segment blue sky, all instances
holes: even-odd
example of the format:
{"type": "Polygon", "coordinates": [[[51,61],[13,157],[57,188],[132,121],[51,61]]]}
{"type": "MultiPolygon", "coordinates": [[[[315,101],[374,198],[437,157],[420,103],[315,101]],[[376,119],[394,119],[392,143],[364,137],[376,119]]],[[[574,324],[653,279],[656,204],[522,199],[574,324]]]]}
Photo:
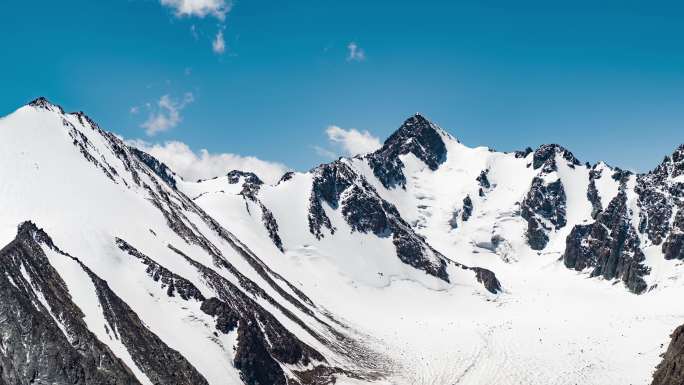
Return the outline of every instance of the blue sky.
{"type": "Polygon", "coordinates": [[[409,115],[419,110],[468,145],[486,145],[505,151],[552,142],[562,143],[583,160],[592,162],[602,159],[616,165],[639,170],[649,170],[684,139],[684,7],[676,2],[640,1],[581,1],[568,2],[530,1],[344,1],[315,0],[294,2],[255,0],[110,0],[96,1],[74,0],[70,1],[7,2],[0,17],[0,41],[3,53],[0,63],[0,114],[4,115],[41,94],[71,110],[84,110],[104,127],[127,138],[144,140],[149,144],[179,141],[196,152],[206,148],[211,154],[247,154],[302,170],[328,160],[329,153],[344,154],[351,127],[364,139],[385,138],[409,115]],[[342,128],[335,137],[328,128],[331,124],[342,128]]]}

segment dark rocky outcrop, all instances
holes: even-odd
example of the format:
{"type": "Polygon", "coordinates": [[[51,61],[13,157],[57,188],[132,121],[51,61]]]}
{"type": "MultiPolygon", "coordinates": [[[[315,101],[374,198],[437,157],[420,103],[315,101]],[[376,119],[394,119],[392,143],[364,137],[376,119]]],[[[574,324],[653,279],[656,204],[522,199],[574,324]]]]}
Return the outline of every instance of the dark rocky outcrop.
{"type": "Polygon", "coordinates": [[[596,179],[600,179],[602,175],[602,170],[598,169],[595,165],[589,172],[589,182],[587,192],[587,198],[592,205],[592,209],[591,216],[594,220],[601,211],[603,209],[600,196],[595,183],[596,179]]]}
{"type": "Polygon", "coordinates": [[[490,189],[491,188],[491,184],[488,178],[489,169],[488,169],[481,171],[480,175],[476,178],[476,179],[480,187],[478,193],[481,197],[485,195],[485,191],[490,189]]]}
{"type": "Polygon", "coordinates": [[[205,300],[201,292],[188,280],[172,272],[159,264],[146,255],[142,253],[120,238],[116,238],[116,245],[122,250],[141,261],[146,266],[146,273],[156,282],[161,282],[161,289],[166,289],[166,293],[170,297],[180,296],[182,299],[187,301],[192,299],[201,302],[205,300]]]}
{"type": "Polygon", "coordinates": [[[646,234],[654,244],[659,245],[667,236],[670,230],[670,222],[678,207],[684,205],[684,183],[672,180],[684,174],[684,144],[676,149],[672,155],[665,158],[661,164],[649,173],[638,176],[635,190],[639,197],[638,204],[640,211],[639,231],[646,234]]]}
{"type": "Polygon", "coordinates": [[[263,185],[263,181],[255,174],[251,172],[245,172],[237,170],[232,170],[226,175],[227,179],[230,184],[236,184],[242,181],[242,189],[240,193],[243,196],[252,200],[255,200],[258,192],[261,186],[263,185]]]}
{"type": "Polygon", "coordinates": [[[567,161],[569,166],[573,167],[581,165],[578,159],[569,151],[563,147],[557,144],[543,144],[534,152],[532,165],[534,169],[542,168],[542,172],[551,172],[557,170],[556,157],[557,154],[567,161]]]}
{"type": "Polygon", "coordinates": [[[684,324],[675,329],[671,336],[671,341],[664,355],[662,360],[657,367],[653,377],[652,385],[680,385],[684,384],[684,324]]]}
{"type": "Polygon", "coordinates": [[[204,301],[201,306],[201,311],[216,318],[216,329],[225,334],[227,334],[234,330],[238,325],[239,318],[239,314],[235,312],[232,308],[214,297],[212,297],[204,301]]]}
{"type": "Polygon", "coordinates": [[[133,360],[151,381],[156,384],[208,384],[206,380],[179,352],[171,348],[147,327],[133,310],[119,297],[112,291],[107,282],[95,275],[91,270],[81,263],[82,267],[90,277],[94,285],[106,320],[110,329],[127,349],[133,360]]]}
{"type": "Polygon", "coordinates": [[[636,293],[642,293],[647,287],[643,277],[649,273],[649,268],[643,265],[645,257],[640,247],[640,241],[636,230],[632,227],[630,215],[628,210],[626,193],[622,190],[610,203],[606,209],[598,214],[596,221],[592,224],[575,226],[567,238],[563,260],[566,267],[580,271],[591,268],[591,277],[601,276],[607,279],[621,279],[630,291],[636,293]]]}
{"type": "Polygon", "coordinates": [[[500,283],[493,272],[487,269],[482,268],[478,267],[473,267],[472,269],[476,274],[476,279],[490,292],[494,294],[501,292],[502,288],[500,283]]]}
{"type": "Polygon", "coordinates": [[[531,248],[535,250],[543,250],[548,242],[548,232],[554,230],[564,227],[566,224],[566,197],[564,189],[560,179],[547,184],[541,177],[535,177],[532,182],[531,187],[521,205],[521,216],[528,222],[528,227],[526,235],[531,248]]]}
{"type": "Polygon", "coordinates": [[[473,204],[472,200],[469,195],[465,195],[467,196],[463,199],[461,207],[453,210],[452,216],[448,222],[451,228],[454,229],[458,228],[459,220],[465,222],[469,220],[472,215],[473,211],[473,204]]]}
{"type": "Polygon", "coordinates": [[[358,174],[343,160],[338,161],[320,166],[313,171],[314,177],[310,199],[309,224],[311,233],[320,239],[324,236],[322,231],[325,226],[332,235],[336,231],[322,206],[326,204],[333,209],[341,209],[347,223],[353,231],[372,233],[380,237],[392,237],[399,259],[403,262],[444,280],[450,280],[446,271],[446,260],[442,258],[404,221],[395,207],[383,199],[364,177],[358,174]]]}
{"type": "MultiPolygon", "coordinates": [[[[148,266],[147,273],[154,280],[162,283],[162,288],[167,288],[167,294],[173,296],[172,287],[181,298],[187,301],[193,300],[202,302],[200,309],[205,313],[214,317],[216,330],[226,334],[238,329],[237,347],[234,365],[239,370],[244,381],[250,384],[262,384],[267,383],[284,384],[286,380],[285,372],[281,369],[280,364],[300,364],[305,366],[313,359],[325,363],[324,358],[316,351],[301,342],[268,312],[229,281],[212,269],[200,264],[178,250],[169,246],[199,271],[205,281],[214,289],[218,296],[206,299],[190,281],[168,270],[121,239],[116,239],[118,247],[148,266]]],[[[227,262],[222,265],[237,277],[241,285],[250,290],[252,294],[263,298],[306,330],[319,338],[322,343],[329,343],[321,337],[293,314],[278,303],[259,287],[235,270],[227,262]]]]}
{"type": "Polygon", "coordinates": [[[345,163],[339,160],[334,162],[320,166],[313,171],[315,174],[310,198],[308,218],[310,232],[315,235],[319,239],[323,237],[322,228],[327,228],[332,235],[336,230],[333,226],[323,207],[324,202],[329,205],[334,211],[339,208],[339,202],[341,194],[354,183],[357,178],[356,173],[345,163]]]}
{"type": "MultiPolygon", "coordinates": [[[[407,264],[445,281],[449,282],[447,267],[450,263],[465,269],[474,270],[478,275],[478,280],[494,293],[501,287],[493,284],[496,279],[491,272],[491,278],[482,275],[485,269],[465,266],[448,259],[431,247],[423,237],[415,232],[413,228],[403,219],[395,206],[381,198],[373,186],[362,176],[357,174],[343,159],[320,166],[312,172],[314,176],[310,200],[309,223],[311,233],[319,238],[323,237],[323,227],[328,228],[331,234],[336,231],[323,209],[323,203],[334,209],[340,209],[351,230],[366,233],[372,233],[379,237],[391,237],[399,259],[407,264]]],[[[463,202],[466,207],[469,201],[469,216],[472,212],[472,202],[469,197],[463,202]]]]}
{"type": "Polygon", "coordinates": [[[282,252],[284,252],[284,248],[282,240],[278,233],[279,227],[277,222],[273,214],[263,203],[259,202],[262,213],[262,221],[268,233],[270,238],[275,246],[282,252]]]}
{"type": "MultiPolygon", "coordinates": [[[[306,366],[313,362],[325,365],[327,361],[320,353],[301,341],[281,324],[276,318],[225,278],[212,269],[202,265],[186,255],[181,254],[202,276],[218,297],[206,299],[201,307],[202,311],[216,318],[216,329],[223,333],[231,333],[237,325],[237,347],[234,363],[235,367],[240,370],[243,381],[248,384],[285,384],[287,380],[280,364],[306,366]]],[[[330,343],[285,309],[279,306],[281,311],[297,322],[302,328],[325,344],[330,343]]]]}
{"type": "Polygon", "coordinates": [[[140,384],[129,368],[103,343],[88,329],[82,312],[74,302],[65,283],[46,257],[43,247],[56,248],[46,233],[39,229],[33,223],[27,222],[20,226],[17,237],[0,251],[0,334],[2,338],[0,353],[0,384],[66,384],[93,385],[140,384]]]}
{"type": "Polygon", "coordinates": [[[464,222],[468,220],[471,216],[473,212],[473,203],[469,195],[468,195],[463,199],[462,212],[461,217],[464,222]]]}
{"type": "Polygon", "coordinates": [[[132,153],[142,162],[146,165],[158,176],[173,189],[176,189],[177,183],[175,178],[175,174],[162,162],[153,157],[145,152],[134,147],[130,147],[132,153]]]}
{"type": "Polygon", "coordinates": [[[632,172],[627,170],[623,170],[617,167],[616,166],[613,170],[612,179],[620,183],[626,183],[629,177],[634,174],[632,172]]]}
{"type": "Polygon", "coordinates": [[[684,207],[681,207],[678,211],[673,222],[670,232],[666,240],[663,244],[662,249],[665,259],[671,260],[673,259],[684,260],[684,207]]]}
{"type": "Polygon", "coordinates": [[[61,106],[53,104],[44,97],[41,96],[34,100],[28,103],[28,107],[29,106],[50,111],[55,111],[63,114],[64,112],[63,108],[61,106]]]}
{"type": "Polygon", "coordinates": [[[278,184],[291,180],[294,176],[296,174],[292,171],[289,171],[282,175],[282,176],[277,183],[278,184]]]}
{"type": "Polygon", "coordinates": [[[284,251],[282,240],[278,233],[279,227],[274,215],[258,197],[258,193],[261,187],[264,183],[257,175],[251,172],[246,172],[234,170],[227,174],[227,179],[230,184],[236,184],[242,182],[242,191],[238,194],[258,205],[262,213],[261,218],[262,222],[268,233],[270,238],[276,247],[282,252],[284,251]]]}
{"type": "Polygon", "coordinates": [[[268,344],[263,334],[259,330],[259,325],[254,318],[245,320],[239,324],[238,331],[238,347],[235,354],[234,363],[236,369],[240,370],[242,380],[248,385],[259,385],[264,384],[281,385],[285,385],[287,381],[285,374],[276,360],[272,357],[267,348],[268,344]]]}
{"type": "Polygon", "coordinates": [[[367,160],[375,175],[385,187],[390,188],[398,186],[405,188],[406,178],[403,172],[404,165],[399,156],[411,153],[426,164],[432,170],[436,170],[446,158],[446,147],[439,132],[439,128],[420,114],[416,114],[405,121],[400,128],[388,138],[380,149],[366,156],[367,160]]]}
{"type": "Polygon", "coordinates": [[[526,158],[529,154],[533,152],[533,149],[530,147],[526,147],[525,150],[519,150],[514,153],[515,158],[526,158]]]}

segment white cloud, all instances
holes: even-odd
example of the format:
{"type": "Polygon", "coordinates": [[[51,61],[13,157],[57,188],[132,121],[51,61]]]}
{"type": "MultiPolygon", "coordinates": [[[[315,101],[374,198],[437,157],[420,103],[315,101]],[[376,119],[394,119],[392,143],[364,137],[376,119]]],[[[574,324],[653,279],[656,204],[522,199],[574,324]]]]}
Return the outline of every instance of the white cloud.
{"type": "Polygon", "coordinates": [[[226,14],[231,11],[232,4],[230,1],[222,0],[160,0],[162,5],[173,9],[177,17],[198,17],[203,18],[210,15],[221,21],[225,20],[226,14]]]}
{"type": "Polygon", "coordinates": [[[195,152],[185,143],[178,141],[169,141],[162,144],[151,144],[141,140],[135,140],[128,143],[145,151],[166,164],[175,172],[186,180],[206,179],[226,174],[232,170],[250,171],[256,174],[266,183],[276,183],[289,168],[280,163],[266,161],[250,156],[245,156],[229,153],[211,153],[204,149],[195,152]]]}
{"type": "Polygon", "coordinates": [[[212,42],[212,49],[214,53],[219,54],[223,54],[225,51],[225,42],[222,28],[221,30],[220,28],[212,42]]]}
{"type": "Polygon", "coordinates": [[[148,107],[152,110],[149,115],[147,120],[141,124],[141,127],[145,128],[147,136],[153,136],[160,132],[166,131],[176,126],[181,122],[182,118],[180,113],[186,106],[194,101],[194,97],[192,93],[189,92],[184,94],[183,100],[179,101],[173,99],[167,94],[162,96],[158,102],[156,108],[148,107]]]}
{"type": "Polygon", "coordinates": [[[362,131],[353,128],[347,130],[334,125],[329,127],[325,130],[329,140],[342,148],[346,155],[350,156],[372,152],[381,147],[381,143],[379,139],[371,134],[366,130],[362,131]]]}
{"type": "Polygon", "coordinates": [[[140,109],[139,106],[132,106],[131,108],[130,106],[129,113],[132,114],[138,114],[140,109]]]}
{"type": "Polygon", "coordinates": [[[352,41],[347,45],[348,53],[347,57],[347,61],[355,61],[360,62],[365,60],[366,58],[365,51],[360,47],[359,47],[357,43],[352,41]]]}

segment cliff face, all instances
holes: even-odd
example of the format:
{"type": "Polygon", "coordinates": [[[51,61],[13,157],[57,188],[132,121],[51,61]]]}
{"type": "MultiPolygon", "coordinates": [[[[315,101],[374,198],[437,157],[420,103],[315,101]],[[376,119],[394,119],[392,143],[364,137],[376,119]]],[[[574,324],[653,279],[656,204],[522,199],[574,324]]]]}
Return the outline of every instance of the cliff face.
{"type": "Polygon", "coordinates": [[[666,352],[663,356],[663,360],[658,366],[653,376],[653,380],[652,385],[680,385],[684,384],[684,325],[677,328],[671,335],[672,339],[666,352]]]}

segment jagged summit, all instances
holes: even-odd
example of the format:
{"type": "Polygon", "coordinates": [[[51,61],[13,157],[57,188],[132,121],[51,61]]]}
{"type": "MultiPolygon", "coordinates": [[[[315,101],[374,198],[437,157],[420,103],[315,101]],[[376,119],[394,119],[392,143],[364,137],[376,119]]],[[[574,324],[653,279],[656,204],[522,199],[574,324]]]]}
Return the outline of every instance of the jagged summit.
{"type": "Polygon", "coordinates": [[[432,170],[436,170],[446,158],[446,146],[443,139],[446,134],[436,125],[417,112],[405,121],[398,130],[388,137],[381,148],[367,157],[375,175],[379,178],[385,187],[405,186],[406,181],[402,170],[404,166],[399,156],[411,153],[421,160],[432,170]]]}
{"type": "Polygon", "coordinates": [[[405,120],[398,130],[394,132],[391,136],[386,139],[385,144],[390,144],[400,139],[415,139],[420,141],[424,141],[433,135],[438,135],[442,130],[423,115],[419,113],[416,113],[405,120]]]}
{"type": "Polygon", "coordinates": [[[558,144],[542,144],[534,151],[533,162],[533,168],[538,169],[543,166],[550,171],[556,171],[556,154],[560,155],[573,166],[577,166],[581,164],[579,160],[568,150],[564,147],[558,144]]]}
{"type": "Polygon", "coordinates": [[[41,96],[28,103],[28,106],[45,109],[48,110],[52,111],[56,110],[61,113],[65,113],[62,107],[49,101],[46,97],[41,96]]]}
{"type": "Polygon", "coordinates": [[[234,184],[239,182],[241,178],[245,178],[245,182],[257,185],[261,185],[265,183],[256,175],[252,172],[239,170],[231,170],[227,175],[229,183],[234,184]]]}

